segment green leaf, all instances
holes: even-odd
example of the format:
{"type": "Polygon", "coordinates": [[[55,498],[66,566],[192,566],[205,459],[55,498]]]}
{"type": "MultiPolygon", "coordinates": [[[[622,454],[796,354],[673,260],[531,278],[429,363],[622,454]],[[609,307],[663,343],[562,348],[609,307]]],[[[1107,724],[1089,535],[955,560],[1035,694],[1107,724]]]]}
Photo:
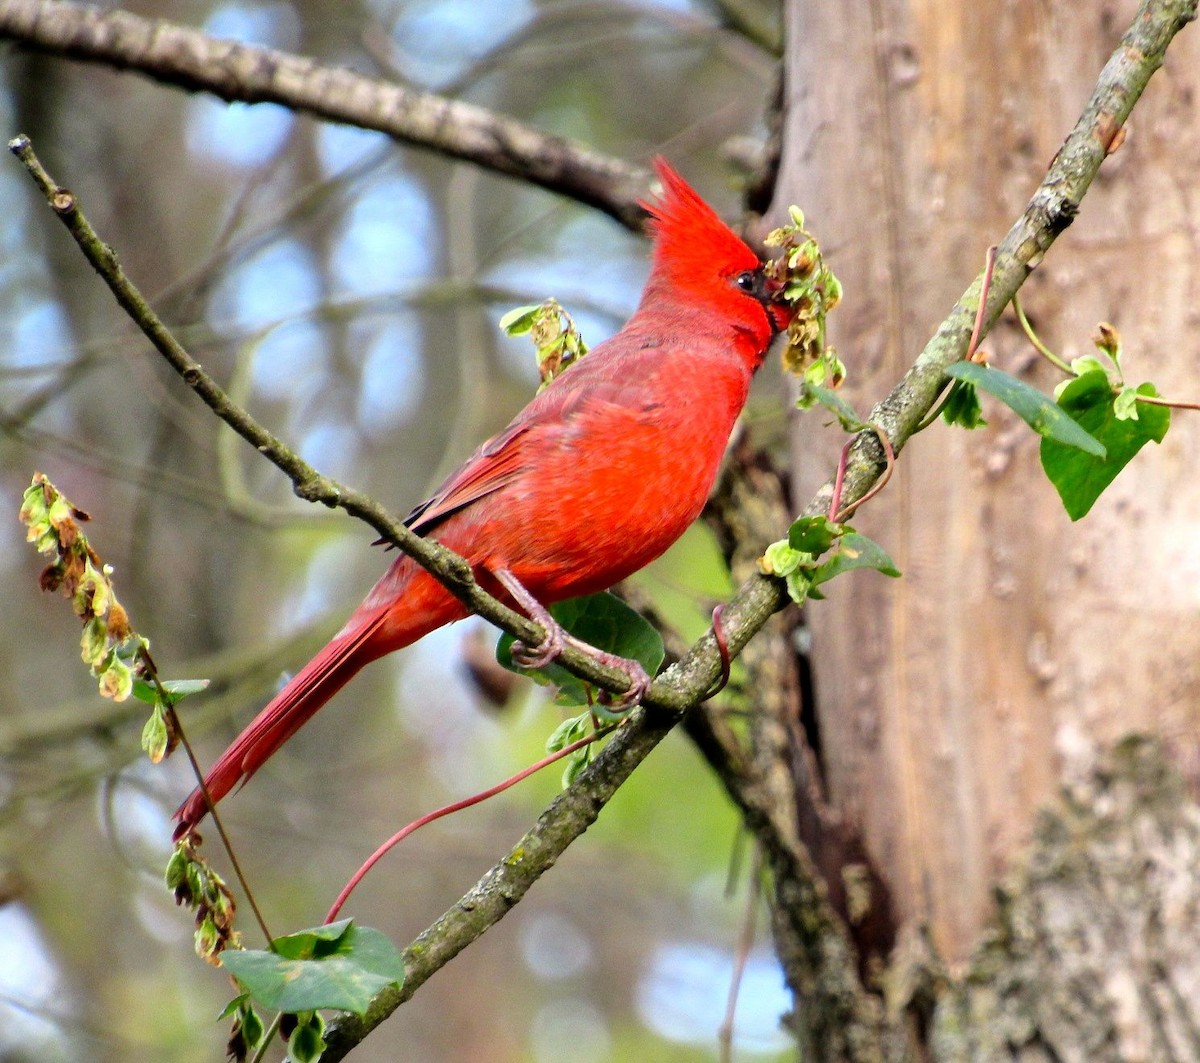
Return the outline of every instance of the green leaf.
{"type": "Polygon", "coordinates": [[[849,402],[842,398],[839,392],[819,385],[801,381],[800,394],[797,400],[797,407],[801,409],[809,409],[818,404],[834,414],[843,429],[848,432],[862,431],[866,426],[857,412],[849,402]]]}
{"type": "Polygon", "coordinates": [[[786,540],[780,540],[768,546],[759,562],[760,569],[765,573],[783,578],[790,597],[797,605],[801,605],[812,593],[811,575],[816,556],[809,552],[794,549],[786,540]]]}
{"type": "Polygon", "coordinates": [[[858,533],[850,532],[840,538],[837,552],[827,561],[818,566],[812,576],[814,586],[827,582],[843,572],[865,568],[877,570],[890,577],[896,578],[902,575],[888,554],[876,542],[858,533]]]}
{"type": "Polygon", "coordinates": [[[286,935],[275,939],[273,945],[275,954],[288,959],[307,960],[335,954],[353,926],[353,920],[349,918],[286,935]]]}
{"type": "Polygon", "coordinates": [[[1103,372],[1107,374],[1107,369],[1101,361],[1095,356],[1090,354],[1074,358],[1070,364],[1070,368],[1076,377],[1082,376],[1090,372],[1097,371],[1103,372]]]}
{"type": "MultiPolygon", "coordinates": [[[[633,609],[608,592],[557,603],[550,608],[551,616],[572,636],[598,649],[640,662],[650,676],[655,675],[665,658],[665,648],[659,633],[633,609]]],[[[508,670],[531,677],[540,683],[558,685],[557,703],[565,705],[588,705],[588,686],[560,665],[552,663],[541,669],[524,669],[514,664],[511,654],[513,638],[505,632],[499,639],[496,652],[498,662],[508,670]]]]}
{"type": "Polygon", "coordinates": [[[326,1046],[323,1035],[325,1029],[324,1022],[319,1015],[304,1016],[305,1021],[299,1022],[288,1039],[288,1055],[296,1063],[317,1063],[326,1046]]]}
{"type": "Polygon", "coordinates": [[[589,745],[573,752],[567,759],[561,777],[561,785],[564,790],[571,785],[582,771],[591,763],[593,746],[589,745]]]}
{"type": "Polygon", "coordinates": [[[253,1007],[247,1002],[241,1010],[240,1017],[240,1022],[242,1038],[247,1047],[252,1050],[258,1047],[265,1033],[265,1028],[261,1018],[253,1007]]]}
{"type": "Polygon", "coordinates": [[[563,721],[552,733],[547,740],[545,746],[547,754],[557,752],[573,742],[585,736],[591,718],[590,713],[586,712],[563,721]]]}
{"type": "MultiPolygon", "coordinates": [[[[186,697],[204,690],[210,685],[210,680],[162,680],[162,686],[170,696],[170,702],[172,706],[186,697]]],[[[135,679],[132,692],[134,697],[148,704],[154,705],[158,700],[157,688],[151,683],[143,679],[135,679]]]]}
{"type": "MultiPolygon", "coordinates": [[[[1148,441],[1161,442],[1170,426],[1170,408],[1154,404],[1139,402],[1137,419],[1119,417],[1111,384],[1104,371],[1091,371],[1072,381],[1062,393],[1060,404],[1065,412],[1106,447],[1106,457],[1097,458],[1047,439],[1041,443],[1041,458],[1044,471],[1056,488],[1071,519],[1078,520],[1089,512],[1094,503],[1125,466],[1148,441]]],[[[1158,396],[1154,384],[1147,382],[1136,388],[1136,395],[1158,396]]]]}
{"type": "Polygon", "coordinates": [[[1040,391],[1004,372],[972,362],[959,362],[947,368],[947,374],[958,380],[964,380],[986,391],[1014,410],[1033,430],[1043,437],[1102,458],[1105,452],[1104,446],[1087,432],[1058,405],[1040,391]]]}
{"type": "Polygon", "coordinates": [[[519,336],[529,333],[533,326],[537,313],[541,308],[541,304],[516,307],[510,310],[501,317],[498,324],[500,329],[511,336],[519,336]]]}
{"type": "Polygon", "coordinates": [[[823,516],[801,517],[790,526],[787,544],[794,550],[818,556],[828,550],[835,540],[845,532],[845,528],[823,516]]]}
{"type": "Polygon", "coordinates": [[[232,1017],[240,1011],[244,1005],[248,1006],[248,995],[244,993],[238,995],[229,1002],[217,1017],[217,1022],[232,1017]]]}
{"type": "Polygon", "coordinates": [[[984,427],[987,423],[982,416],[982,410],[976,387],[964,380],[955,380],[951,387],[941,414],[944,421],[950,425],[958,425],[969,430],[984,427]]]}
{"type": "Polygon", "coordinates": [[[1121,387],[1114,399],[1114,414],[1118,420],[1137,420],[1139,416],[1137,404],[1138,390],[1129,386],[1121,387]]]}
{"type": "Polygon", "coordinates": [[[373,998],[387,986],[403,984],[404,961],[391,941],[379,931],[354,926],[351,919],[275,939],[276,951],[228,949],[221,953],[221,962],[245,991],[264,1007],[292,1013],[326,1008],[364,1014],[373,998]]]}

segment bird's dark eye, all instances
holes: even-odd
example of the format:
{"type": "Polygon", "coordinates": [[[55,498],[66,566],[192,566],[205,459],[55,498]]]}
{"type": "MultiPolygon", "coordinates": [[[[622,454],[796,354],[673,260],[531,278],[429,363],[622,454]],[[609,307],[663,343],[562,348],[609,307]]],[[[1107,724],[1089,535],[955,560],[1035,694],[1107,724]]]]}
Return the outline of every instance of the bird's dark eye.
{"type": "Polygon", "coordinates": [[[741,290],[748,293],[755,293],[757,286],[757,274],[753,271],[744,271],[735,278],[735,285],[741,290]]]}

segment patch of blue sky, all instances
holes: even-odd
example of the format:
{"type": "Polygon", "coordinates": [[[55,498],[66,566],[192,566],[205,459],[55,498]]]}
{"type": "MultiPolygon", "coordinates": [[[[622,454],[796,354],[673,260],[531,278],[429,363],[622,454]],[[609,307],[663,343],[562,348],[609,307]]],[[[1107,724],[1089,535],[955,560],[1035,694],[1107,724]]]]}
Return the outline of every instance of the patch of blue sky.
{"type": "MultiPolygon", "coordinates": [[[[642,1022],[661,1037],[674,1042],[698,1045],[714,1045],[724,1015],[734,967],[734,953],[702,944],[676,943],[659,947],[638,984],[636,1007],[642,1022]]],[[[765,948],[750,955],[740,986],[734,1033],[734,1046],[739,1053],[777,1054],[793,1043],[780,1026],[781,1017],[790,1010],[791,1004],[777,960],[765,948]]]]}
{"type": "Polygon", "coordinates": [[[10,903],[0,908],[0,1057],[36,1059],[50,1063],[78,1057],[63,1032],[74,1025],[70,1002],[64,995],[64,986],[57,966],[48,949],[40,928],[22,903],[10,903]]]}
{"type": "Polygon", "coordinates": [[[541,249],[506,258],[487,268],[481,275],[483,282],[501,287],[527,291],[534,302],[553,294],[572,314],[587,312],[608,318],[612,332],[634,310],[649,271],[649,244],[619,228],[614,223],[591,212],[579,212],[555,225],[541,224],[538,228],[553,234],[548,244],[541,249]],[[578,306],[567,305],[574,298],[578,306]]]}
{"type": "Polygon", "coordinates": [[[425,190],[414,178],[404,174],[393,174],[373,180],[348,211],[332,252],[331,269],[339,288],[358,297],[391,294],[433,274],[438,264],[437,248],[440,238],[433,207],[425,190]]]}
{"type": "MultiPolygon", "coordinates": [[[[580,216],[565,223],[544,252],[507,259],[486,270],[481,277],[483,283],[512,290],[532,304],[552,296],[570,313],[587,344],[593,347],[617,332],[636,306],[649,269],[646,244],[617,230],[604,219],[580,216]]],[[[508,366],[524,378],[535,379],[534,363],[528,337],[500,337],[499,349],[508,366]]],[[[511,307],[497,304],[489,310],[494,323],[511,307]]]]}
{"type": "Polygon", "coordinates": [[[161,800],[166,787],[157,766],[144,759],[139,759],[126,769],[115,789],[102,791],[99,802],[113,802],[108,809],[100,812],[101,817],[107,819],[118,841],[124,858],[137,866],[151,868],[164,865],[171,852],[169,840],[173,826],[168,816],[169,801],[161,800]]]}
{"type": "Polygon", "coordinates": [[[284,49],[295,49],[299,39],[299,21],[293,5],[283,2],[256,2],[251,4],[241,3],[224,3],[213,9],[203,26],[205,32],[217,38],[248,44],[284,49]]]}
{"type": "MultiPolygon", "coordinates": [[[[24,206],[28,203],[27,194],[34,187],[15,166],[0,170],[0,203],[7,205],[5,223],[0,229],[0,271],[7,272],[24,263],[26,269],[29,260],[24,206]]],[[[0,106],[0,116],[4,109],[0,106]]]]}
{"type": "Polygon", "coordinates": [[[301,439],[299,449],[302,458],[324,474],[345,482],[354,479],[360,467],[359,433],[355,427],[340,422],[324,421],[312,425],[301,439]]]}
{"type": "Polygon", "coordinates": [[[471,66],[523,28],[535,13],[531,0],[489,0],[486,17],[481,17],[479,0],[427,0],[406,4],[393,25],[397,64],[405,76],[421,84],[437,87],[461,77],[471,66]]]}
{"type": "Polygon", "coordinates": [[[252,375],[253,386],[256,394],[269,401],[281,402],[296,399],[298,391],[309,395],[322,386],[328,363],[328,352],[324,330],[313,322],[305,319],[297,319],[284,323],[268,332],[258,344],[253,354],[252,375]]]}
{"type": "Polygon", "coordinates": [[[348,613],[352,605],[355,591],[347,587],[347,573],[356,573],[362,560],[362,535],[340,534],[321,542],[313,551],[305,566],[303,581],[272,614],[283,633],[288,634],[306,629],[316,623],[330,617],[331,610],[337,609],[348,613]]]}
{"type": "MultiPolygon", "coordinates": [[[[251,169],[268,163],[283,147],[293,127],[294,115],[290,110],[275,104],[227,104],[207,96],[197,96],[188,102],[187,143],[189,151],[197,158],[214,159],[234,167],[251,169]]],[[[226,3],[215,8],[204,24],[204,31],[218,38],[280,49],[294,49],[299,41],[299,23],[293,5],[281,2],[261,3],[226,3]]]]}
{"type": "Polygon", "coordinates": [[[332,176],[364,162],[373,156],[387,157],[388,149],[396,147],[388,136],[382,133],[353,126],[331,123],[322,123],[316,130],[315,148],[319,165],[326,176],[332,176]]]}
{"type": "Polygon", "coordinates": [[[298,241],[286,239],[272,244],[241,262],[223,277],[213,294],[208,317],[220,329],[256,330],[275,325],[287,318],[310,312],[322,296],[315,260],[307,247],[298,241]]]}
{"type": "Polygon", "coordinates": [[[282,106],[270,103],[247,104],[238,102],[228,104],[206,96],[197,96],[189,101],[186,122],[186,141],[189,152],[197,159],[213,160],[242,169],[253,169],[268,163],[286,144],[294,123],[294,114],[282,106]]]}
{"type": "Polygon", "coordinates": [[[354,349],[364,352],[358,401],[358,422],[367,434],[383,434],[410,420],[418,410],[425,387],[425,375],[421,357],[422,329],[413,318],[389,316],[385,319],[356,321],[351,327],[350,335],[354,349]]]}
{"type": "Polygon", "coordinates": [[[0,339],[0,359],[6,367],[17,369],[32,369],[57,366],[70,361],[73,355],[73,336],[67,316],[58,301],[47,298],[32,299],[18,313],[14,327],[7,337],[0,339]]]}

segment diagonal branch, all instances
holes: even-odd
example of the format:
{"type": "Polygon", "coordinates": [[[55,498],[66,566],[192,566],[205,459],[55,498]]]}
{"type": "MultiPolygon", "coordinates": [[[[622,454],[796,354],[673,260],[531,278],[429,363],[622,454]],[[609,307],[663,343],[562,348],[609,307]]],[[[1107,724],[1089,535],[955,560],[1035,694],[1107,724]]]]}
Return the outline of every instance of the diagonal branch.
{"type": "Polygon", "coordinates": [[[226,101],[273,102],[330,120],[382,132],[403,143],[430,149],[532,183],[600,210],[638,232],[646,215],[638,203],[651,184],[648,170],[599,152],[578,141],[548,133],[482,107],[321,64],[309,58],[269,48],[220,39],[172,22],[53,0],[0,0],[0,36],[49,54],[136,71],[162,83],[212,94],[226,101]]]}
{"type": "MultiPolygon", "coordinates": [[[[710,632],[654,683],[646,708],[637,710],[588,769],[546,809],[534,827],[467,894],[405,951],[407,981],[401,989],[382,992],[365,1017],[346,1016],[330,1024],[326,1060],[340,1060],[437,970],[500,919],[593,821],[612,794],[690,707],[697,703],[720,673],[719,653],[710,632]]],[[[1069,224],[1117,134],[1177,32],[1196,16],[1196,0],[1144,0],[1129,30],[1103,70],[1088,105],[1023,214],[1000,244],[983,324],[985,333],[1056,238],[1069,224]]],[[[480,613],[521,638],[537,637],[538,629],[477,589],[463,560],[414,535],[372,501],[317,474],[237,407],[173,340],[144,304],[133,301],[111,253],[97,238],[91,247],[71,228],[84,251],[137,323],[202,399],[292,478],[300,496],[347,509],[416,558],[480,613]]],[[[885,430],[898,454],[945,385],[945,369],[965,354],[980,297],[982,277],[978,277],[958,302],[902,381],[872,411],[871,420],[885,430]]],[[[777,874],[788,876],[797,904],[786,916],[809,985],[848,963],[844,931],[835,921],[809,918],[823,897],[814,871],[762,809],[757,817],[777,874]]],[[[731,652],[736,654],[788,600],[781,582],[757,575],[745,583],[724,611],[723,622],[731,652]]],[[[861,497],[885,468],[876,433],[865,432],[853,449],[842,495],[847,503],[861,497]]],[[[44,179],[43,190],[69,228],[80,217],[74,198],[44,179]]],[[[585,678],[618,690],[617,677],[586,658],[571,657],[563,661],[585,678]]],[[[827,509],[832,486],[827,483],[804,511],[814,515],[827,509]]],[[[13,150],[31,155],[27,140],[18,137],[13,150]]],[[[747,788],[740,796],[752,808],[755,798],[747,788]]],[[[0,22],[14,3],[0,3],[0,22]]]]}

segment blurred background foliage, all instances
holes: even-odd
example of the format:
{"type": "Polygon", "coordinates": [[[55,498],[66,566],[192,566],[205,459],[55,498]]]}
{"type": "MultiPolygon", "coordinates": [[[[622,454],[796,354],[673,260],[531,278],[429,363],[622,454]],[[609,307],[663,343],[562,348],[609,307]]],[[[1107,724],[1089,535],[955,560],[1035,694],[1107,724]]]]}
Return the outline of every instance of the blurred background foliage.
{"type": "MultiPolygon", "coordinates": [[[[15,519],[21,492],[37,468],[94,517],[89,532],[167,676],[212,678],[212,693],[186,703],[185,721],[205,760],[212,758],[292,670],[336,628],[386,564],[365,526],[299,503],[280,476],[219,424],[162,368],[11,161],[0,166],[0,486],[4,701],[0,713],[0,1060],[212,1060],[223,1053],[226,979],[193,957],[189,922],[162,888],[172,809],[190,786],[181,756],[156,769],[137,757],[141,706],[102,703],[76,653],[77,624],[66,605],[37,592],[38,562],[15,519]]],[[[50,171],[73,190],[134,279],[208,369],[309,460],[403,513],[534,392],[533,350],[495,328],[506,308],[555,295],[573,312],[590,344],[613,332],[634,306],[646,268],[647,245],[606,218],[533,188],[272,106],[228,105],[104,69],[4,49],[0,54],[0,127],[29,134],[50,171]]],[[[727,896],[737,817],[685,738],[674,734],[522,906],[435,979],[355,1056],[367,1060],[704,1060],[714,1056],[746,901],[747,859],[727,896]]],[[[223,3],[143,0],[128,9],[437,90],[520,118],[632,161],[663,151],[720,209],[735,213],[739,193],[724,155],[732,138],[760,139],[777,68],[774,2],[684,0],[369,0],[223,3]]],[[[381,839],[418,814],[492,783],[536,758],[560,714],[540,692],[519,686],[502,710],[486,702],[464,665],[464,651],[489,654],[492,635],[467,622],[369,669],[227,805],[226,819],[275,933],[318,922],[341,884],[381,839]]],[[[386,859],[351,901],[350,913],[405,944],[473,884],[556,792],[554,768],[497,799],[423,831],[386,859]]],[[[698,530],[638,580],[689,636],[698,632],[728,579],[712,545],[698,530]]],[[[790,1055],[778,1021],[788,1002],[763,932],[741,989],[735,1056],[765,1061],[790,1055]]],[[[760,381],[748,420],[763,433],[782,429],[779,373],[770,367],[760,381]]]]}

